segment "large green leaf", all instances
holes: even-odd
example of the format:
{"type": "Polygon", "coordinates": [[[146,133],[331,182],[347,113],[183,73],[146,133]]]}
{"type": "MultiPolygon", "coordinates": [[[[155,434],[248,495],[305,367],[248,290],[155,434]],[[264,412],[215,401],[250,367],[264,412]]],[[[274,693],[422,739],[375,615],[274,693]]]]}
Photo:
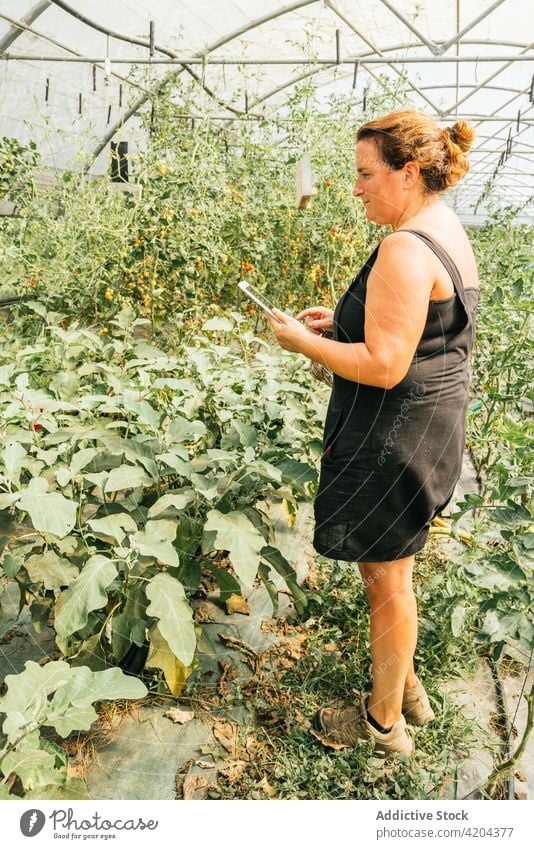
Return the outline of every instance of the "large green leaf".
{"type": "Polygon", "coordinates": [[[231,572],[225,569],[221,568],[210,562],[206,564],[209,570],[213,575],[219,586],[219,595],[220,601],[224,603],[232,595],[241,595],[241,586],[231,572]]]}
{"type": "Polygon", "coordinates": [[[265,545],[265,540],[249,519],[241,511],[234,511],[227,513],[222,513],[217,510],[209,510],[204,528],[203,551],[207,552],[213,549],[228,550],[231,563],[236,573],[246,586],[252,586],[256,577],[261,558],[260,551],[265,545]]]}
{"type": "Polygon", "coordinates": [[[171,512],[175,513],[180,510],[184,510],[188,504],[195,500],[196,496],[195,491],[191,489],[186,489],[179,491],[171,492],[159,498],[149,509],[148,514],[148,518],[154,518],[167,512],[171,512]]]}
{"type": "Polygon", "coordinates": [[[43,583],[46,590],[53,590],[68,586],[78,576],[79,572],[78,568],[70,563],[66,558],[60,558],[52,549],[40,554],[33,555],[26,559],[24,564],[33,583],[43,583]]]}
{"type": "Polygon", "coordinates": [[[73,454],[69,467],[72,475],[74,476],[77,474],[95,458],[98,452],[93,448],[86,448],[78,451],[73,454]]]}
{"type": "Polygon", "coordinates": [[[41,749],[29,748],[21,748],[6,754],[1,763],[1,769],[5,776],[13,772],[17,774],[21,780],[24,789],[33,788],[52,783],[54,778],[60,778],[61,774],[54,769],[55,757],[51,754],[41,749]]]}
{"type": "Polygon", "coordinates": [[[153,430],[157,430],[159,426],[162,416],[162,414],[157,411],[146,401],[132,401],[126,400],[124,405],[125,409],[136,414],[136,423],[146,424],[153,430]]]}
{"type": "Polygon", "coordinates": [[[68,779],[64,784],[52,784],[39,787],[35,793],[30,792],[26,792],[24,797],[25,799],[50,800],[62,800],[83,799],[89,800],[93,798],[90,794],[86,784],[82,779],[73,777],[68,779]]]}
{"type": "Polygon", "coordinates": [[[159,573],[146,585],[146,594],[151,603],[147,609],[147,614],[158,619],[158,628],[172,651],[185,667],[190,666],[194,657],[196,642],[192,611],[185,594],[184,588],[180,582],[167,573],[159,573]]]}
{"type": "Polygon", "coordinates": [[[529,510],[522,505],[509,500],[508,502],[509,506],[494,508],[488,511],[488,518],[497,523],[511,527],[515,527],[520,526],[525,523],[532,523],[534,518],[529,510]]]}
{"type": "Polygon", "coordinates": [[[63,661],[51,661],[43,667],[33,661],[27,661],[23,672],[6,676],[5,683],[7,690],[5,695],[0,701],[0,712],[7,714],[2,727],[4,732],[8,737],[8,742],[14,742],[18,737],[21,729],[29,725],[40,725],[45,717],[48,703],[47,696],[69,679],[71,672],[69,665],[63,661]]]}
{"type": "Polygon", "coordinates": [[[178,555],[171,542],[152,532],[152,533],[143,530],[136,533],[133,537],[133,541],[142,556],[153,557],[164,564],[177,567],[180,563],[178,555]]]}
{"type": "Polygon", "coordinates": [[[88,730],[97,717],[96,712],[92,706],[94,702],[106,700],[143,698],[147,692],[145,685],[137,678],[127,675],[117,668],[94,672],[83,666],[71,670],[71,675],[65,683],[58,687],[50,703],[50,707],[44,724],[53,727],[62,737],[66,737],[75,730],[88,730]]]}
{"type": "Polygon", "coordinates": [[[177,531],[179,524],[177,518],[164,518],[162,519],[151,519],[146,522],[145,529],[146,533],[151,535],[153,534],[160,539],[172,542],[176,539],[177,531]]]}
{"type": "Polygon", "coordinates": [[[111,470],[104,486],[104,491],[108,493],[135,488],[141,486],[148,486],[152,483],[152,479],[148,476],[142,467],[123,464],[111,470]]]}
{"type": "Polygon", "coordinates": [[[49,533],[61,538],[65,536],[74,528],[76,521],[77,503],[67,499],[62,494],[54,492],[48,492],[49,486],[48,482],[44,477],[31,478],[27,489],[23,490],[17,506],[28,513],[35,529],[43,533],[49,533]]]}
{"type": "Polygon", "coordinates": [[[11,440],[6,443],[1,455],[5,468],[6,479],[18,481],[19,473],[22,468],[24,460],[27,456],[27,452],[20,443],[11,440]]]}
{"type": "Polygon", "coordinates": [[[293,459],[283,459],[274,461],[274,465],[281,471],[283,480],[295,483],[302,485],[317,479],[317,470],[307,463],[303,463],[293,459]]]}
{"type": "Polygon", "coordinates": [[[132,642],[142,646],[145,638],[145,631],[146,609],[147,604],[144,589],[145,581],[130,579],[128,586],[125,605],[122,611],[113,615],[111,640],[114,657],[119,661],[123,658],[132,642]]]}
{"type": "Polygon", "coordinates": [[[202,421],[198,420],[190,421],[182,416],[178,416],[171,421],[167,430],[167,439],[168,443],[175,442],[195,441],[198,437],[203,436],[208,432],[206,426],[202,421]]]}
{"type": "Polygon", "coordinates": [[[288,587],[292,594],[296,609],[299,614],[302,614],[307,605],[308,601],[306,596],[302,589],[298,586],[296,572],[279,550],[271,546],[266,546],[261,550],[262,558],[268,562],[284,579],[288,587]]]}
{"type": "Polygon", "coordinates": [[[59,636],[66,637],[78,631],[86,625],[90,611],[103,608],[107,602],[107,595],[106,590],[117,575],[117,565],[102,555],[95,555],[86,562],[79,575],[59,597],[56,606],[55,627],[59,636]]]}
{"type": "Polygon", "coordinates": [[[126,535],[125,530],[134,533],[138,530],[136,523],[130,515],[126,513],[111,514],[99,519],[90,519],[87,523],[92,530],[98,535],[102,535],[105,537],[110,537],[115,540],[120,545],[123,541],[126,535]]]}
{"type": "Polygon", "coordinates": [[[464,567],[466,577],[473,583],[490,591],[507,591],[525,584],[526,577],[520,566],[510,559],[502,560],[499,556],[480,559],[464,567]]]}
{"type": "Polygon", "coordinates": [[[232,330],[235,325],[229,319],[223,316],[217,316],[210,319],[203,324],[202,329],[204,331],[219,331],[228,332],[232,330]]]}

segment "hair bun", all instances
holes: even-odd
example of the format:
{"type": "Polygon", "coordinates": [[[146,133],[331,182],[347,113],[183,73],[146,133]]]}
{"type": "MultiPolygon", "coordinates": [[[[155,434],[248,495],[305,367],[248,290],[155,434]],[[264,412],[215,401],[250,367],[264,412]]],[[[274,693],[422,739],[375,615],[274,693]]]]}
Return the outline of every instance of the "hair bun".
{"type": "Polygon", "coordinates": [[[470,150],[475,137],[475,132],[472,126],[467,122],[463,120],[459,120],[455,124],[448,128],[446,128],[453,143],[455,143],[460,149],[464,153],[470,150]]]}

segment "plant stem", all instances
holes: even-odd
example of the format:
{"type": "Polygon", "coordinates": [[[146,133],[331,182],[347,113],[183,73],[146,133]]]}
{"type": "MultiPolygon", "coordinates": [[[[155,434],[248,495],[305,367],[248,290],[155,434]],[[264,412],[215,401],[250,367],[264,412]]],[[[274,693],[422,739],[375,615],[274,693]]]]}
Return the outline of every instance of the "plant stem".
{"type": "Polygon", "coordinates": [[[520,742],[514,754],[505,762],[497,766],[493,772],[488,778],[483,787],[490,787],[495,784],[497,780],[505,775],[515,767],[521,758],[525,750],[532,731],[534,726],[534,684],[529,694],[524,696],[527,701],[528,709],[526,726],[520,742]]]}

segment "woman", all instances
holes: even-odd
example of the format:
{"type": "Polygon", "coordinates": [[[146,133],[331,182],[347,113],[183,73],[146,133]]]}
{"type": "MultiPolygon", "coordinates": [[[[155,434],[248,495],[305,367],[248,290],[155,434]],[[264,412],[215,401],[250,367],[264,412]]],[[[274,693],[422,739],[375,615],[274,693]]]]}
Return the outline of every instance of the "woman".
{"type": "Polygon", "coordinates": [[[315,717],[316,735],[327,744],[354,746],[360,738],[371,739],[379,752],[414,753],[413,735],[406,724],[423,725],[435,718],[426,693],[414,670],[413,659],[417,638],[417,611],[412,582],[415,555],[426,543],[430,522],[449,502],[461,471],[465,439],[469,357],[473,345],[479,286],[475,259],[466,234],[455,213],[442,202],[441,193],[462,178],[469,168],[465,157],[475,133],[463,120],[446,129],[439,128],[432,118],[412,110],[401,110],[367,123],[357,133],[356,155],[357,179],[352,193],[364,203],[367,218],[394,230],[377,246],[333,311],[323,307],[307,308],[294,318],[277,310],[269,321],[280,345],[325,365],[335,374],[326,420],[319,489],[315,502],[314,546],[319,553],[336,560],[357,561],[371,609],[372,692],[344,710],[322,708],[315,717]],[[319,335],[321,330],[333,330],[333,339],[319,335]]]}

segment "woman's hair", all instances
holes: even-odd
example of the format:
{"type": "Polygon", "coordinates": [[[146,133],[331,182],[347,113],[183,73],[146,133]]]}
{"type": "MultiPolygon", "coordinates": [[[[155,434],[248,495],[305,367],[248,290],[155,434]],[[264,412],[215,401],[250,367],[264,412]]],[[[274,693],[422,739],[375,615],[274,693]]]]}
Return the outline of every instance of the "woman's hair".
{"type": "Polygon", "coordinates": [[[440,192],[452,186],[466,174],[469,168],[468,160],[464,154],[470,149],[475,136],[474,129],[467,121],[460,120],[450,127],[440,128],[432,117],[411,109],[406,109],[393,112],[369,122],[360,127],[356,137],[357,141],[372,140],[376,146],[384,162],[392,169],[399,170],[409,161],[418,162],[425,192],[440,192]]]}

